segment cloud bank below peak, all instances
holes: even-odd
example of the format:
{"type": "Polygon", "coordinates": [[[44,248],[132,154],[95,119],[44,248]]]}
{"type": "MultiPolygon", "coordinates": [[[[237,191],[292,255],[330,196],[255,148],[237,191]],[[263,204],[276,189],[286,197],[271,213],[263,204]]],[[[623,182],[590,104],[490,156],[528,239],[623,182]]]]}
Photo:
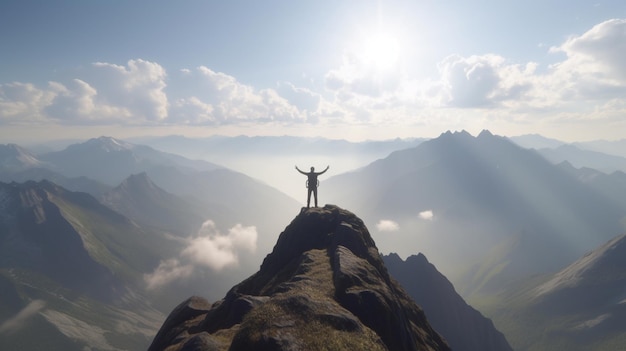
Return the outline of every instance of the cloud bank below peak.
{"type": "Polygon", "coordinates": [[[238,224],[229,229],[228,233],[224,234],[219,231],[212,220],[206,220],[195,235],[189,238],[183,239],[184,246],[177,257],[162,260],[152,273],[144,275],[144,280],[148,289],[156,289],[169,284],[175,281],[187,279],[193,274],[194,270],[207,268],[213,271],[221,271],[226,268],[238,266],[240,254],[256,252],[258,235],[255,226],[245,226],[238,224]]]}

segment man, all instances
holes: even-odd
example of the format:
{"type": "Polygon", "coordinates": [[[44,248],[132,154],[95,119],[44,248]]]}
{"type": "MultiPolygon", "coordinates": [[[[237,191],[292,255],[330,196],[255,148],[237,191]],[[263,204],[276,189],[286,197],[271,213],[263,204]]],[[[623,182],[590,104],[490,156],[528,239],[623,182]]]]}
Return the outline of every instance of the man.
{"type": "Polygon", "coordinates": [[[307,208],[311,207],[310,206],[311,192],[314,196],[314,203],[316,208],[318,206],[317,197],[317,188],[319,184],[317,176],[323,174],[329,169],[328,165],[325,170],[321,172],[316,173],[314,167],[310,167],[310,172],[304,172],[296,166],[296,170],[302,174],[306,175],[308,177],[306,185],[308,190],[307,203],[307,208]]]}

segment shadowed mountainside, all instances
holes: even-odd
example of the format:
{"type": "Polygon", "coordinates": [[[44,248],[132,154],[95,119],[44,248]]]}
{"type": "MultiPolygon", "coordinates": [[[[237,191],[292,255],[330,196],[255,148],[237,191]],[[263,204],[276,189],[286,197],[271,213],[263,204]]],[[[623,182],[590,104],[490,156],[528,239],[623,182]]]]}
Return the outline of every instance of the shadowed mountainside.
{"type": "Polygon", "coordinates": [[[453,350],[458,351],[513,351],[502,333],[497,330],[492,321],[466,303],[456,291],[450,281],[431,264],[423,254],[409,256],[404,262],[397,254],[393,254],[382,256],[389,272],[407,291],[417,304],[423,308],[429,321],[434,328],[445,337],[453,350]]]}
{"type": "Polygon", "coordinates": [[[131,220],[101,204],[89,194],[69,191],[48,181],[35,182],[31,181],[24,183],[0,183],[0,297],[0,350],[32,350],[51,349],[79,351],[86,348],[104,350],[122,349],[131,350],[145,349],[149,342],[147,335],[152,336],[164,316],[151,306],[143,293],[143,274],[158,264],[161,257],[170,255],[173,250],[161,234],[137,227],[131,220]]]}
{"type": "Polygon", "coordinates": [[[452,280],[465,297],[478,293],[492,293],[504,285],[528,274],[552,272],[624,230],[622,220],[626,212],[624,207],[547,160],[536,152],[519,147],[506,138],[483,131],[476,138],[465,132],[445,133],[414,148],[396,152],[359,170],[330,178],[324,184],[324,192],[329,202],[341,203],[359,213],[367,223],[376,223],[384,219],[395,222],[399,230],[393,235],[384,235],[380,230],[372,232],[383,252],[397,252],[405,257],[419,251],[424,253],[452,280]],[[462,270],[469,267],[468,262],[476,264],[470,269],[462,270]]]}
{"type": "Polygon", "coordinates": [[[266,257],[259,271],[231,289],[223,299],[211,305],[202,298],[193,297],[180,304],[170,315],[155,338],[149,350],[238,350],[249,349],[278,350],[321,350],[325,349],[364,350],[449,350],[447,343],[431,327],[421,309],[410,298],[401,286],[391,278],[365,225],[352,213],[331,205],[321,208],[304,209],[281,234],[271,254],[266,257]]]}
{"type": "Polygon", "coordinates": [[[165,191],[152,182],[145,172],[136,175],[132,175],[123,181],[120,185],[104,194],[101,198],[102,203],[132,219],[142,224],[165,229],[180,235],[186,235],[199,228],[209,212],[205,206],[191,202],[191,199],[186,199],[165,191]]]}
{"type": "Polygon", "coordinates": [[[590,350],[602,351],[623,349],[626,339],[626,289],[626,233],[613,239],[584,255],[557,273],[528,279],[512,287],[492,301],[484,309],[502,328],[516,350],[548,351],[557,349],[577,351],[590,350]]]}

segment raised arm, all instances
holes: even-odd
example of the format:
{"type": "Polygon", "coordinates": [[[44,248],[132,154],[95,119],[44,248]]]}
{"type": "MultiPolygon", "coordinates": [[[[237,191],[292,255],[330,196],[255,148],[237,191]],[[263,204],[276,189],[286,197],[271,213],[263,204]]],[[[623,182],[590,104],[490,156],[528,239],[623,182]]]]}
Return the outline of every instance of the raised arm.
{"type": "Polygon", "coordinates": [[[326,169],[325,169],[322,171],[316,174],[319,175],[320,175],[326,172],[329,168],[329,166],[327,166],[326,169]]]}
{"type": "Polygon", "coordinates": [[[307,175],[307,173],[302,171],[296,166],[295,165],[295,169],[302,174],[307,175]]]}

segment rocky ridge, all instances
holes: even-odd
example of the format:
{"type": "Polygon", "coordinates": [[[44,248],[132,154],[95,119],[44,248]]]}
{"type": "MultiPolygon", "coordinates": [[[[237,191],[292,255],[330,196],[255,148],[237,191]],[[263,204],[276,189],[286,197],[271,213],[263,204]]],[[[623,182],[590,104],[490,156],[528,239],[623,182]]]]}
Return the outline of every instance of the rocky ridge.
{"type": "Polygon", "coordinates": [[[352,213],[331,204],[321,208],[303,209],[281,234],[271,254],[266,257],[257,273],[232,288],[223,299],[212,304],[199,297],[191,297],[173,310],[155,337],[149,350],[320,350],[324,349],[367,350],[450,350],[448,344],[430,325],[423,312],[396,281],[390,277],[376,246],[363,222],[352,213]]]}
{"type": "Polygon", "coordinates": [[[450,346],[456,351],[512,351],[511,347],[503,334],[497,330],[492,321],[464,301],[462,297],[458,294],[450,281],[422,254],[409,256],[404,262],[397,254],[392,253],[383,257],[385,263],[390,274],[401,283],[410,295],[423,309],[432,326],[446,338],[450,346]]]}

